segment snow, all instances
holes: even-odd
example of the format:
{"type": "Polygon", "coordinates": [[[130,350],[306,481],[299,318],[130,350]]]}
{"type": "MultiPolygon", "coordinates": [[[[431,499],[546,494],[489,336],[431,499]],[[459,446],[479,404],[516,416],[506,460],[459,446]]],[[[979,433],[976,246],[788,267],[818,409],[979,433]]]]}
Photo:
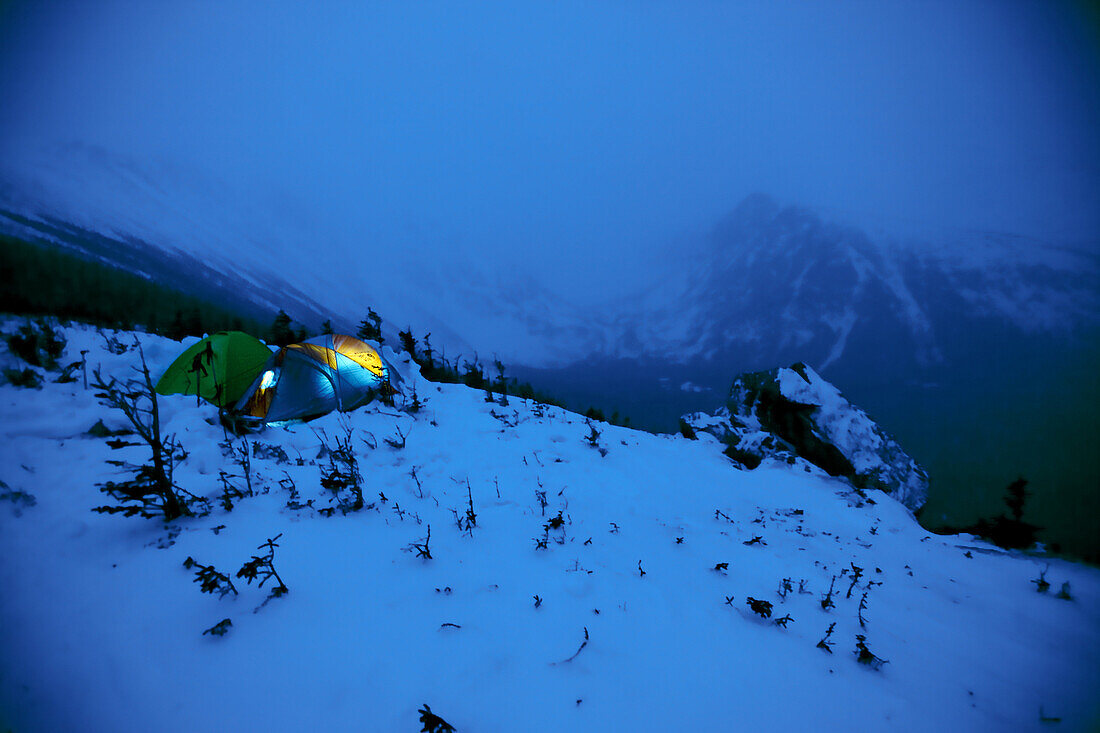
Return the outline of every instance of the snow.
{"type": "Polygon", "coordinates": [[[819,366],[823,370],[840,358],[844,351],[849,336],[858,319],[854,308],[848,306],[841,317],[834,319],[825,316],[821,317],[837,334],[837,340],[832,347],[824,362],[819,366]]]}
{"type": "MultiPolygon", "coordinates": [[[[754,471],[737,470],[714,437],[657,436],[596,422],[600,451],[588,444],[589,424],[579,415],[510,397],[509,406],[486,403],[482,392],[424,381],[405,363],[401,369],[426,406],[415,415],[379,405],[253,436],[250,441],[284,449],[290,463],[256,455],[252,464],[259,495],[174,524],[91,512],[108,499],[95,485],[118,475],[108,459],[145,460],[142,447],[114,449],[85,433],[100,417],[111,428],[123,426],[79,381],[35,390],[0,388],[0,731],[419,730],[416,710],[425,704],[461,731],[678,730],[1041,730],[1040,714],[1062,718],[1058,730],[1088,730],[1100,721],[1100,571],[1053,557],[1004,552],[972,538],[930,536],[888,495],[865,503],[844,482],[816,472],[767,462],[754,471]],[[287,476],[318,509],[329,504],[319,480],[321,438],[353,430],[368,508],[341,517],[288,508],[287,476]],[[235,578],[238,597],[203,594],[182,562],[189,556],[232,576],[266,539],[282,534],[273,562],[290,592],[263,605],[269,591],[235,578]],[[793,617],[786,629],[749,612],[749,596],[774,603],[774,617],[793,617]],[[856,633],[888,664],[876,671],[855,661],[856,633]],[[467,479],[478,521],[469,533],[457,529],[452,512],[467,508],[467,479]],[[546,549],[535,549],[545,524],[561,511],[565,526],[549,530],[546,549]],[[430,524],[431,561],[405,549],[424,539],[430,524]],[[201,633],[226,617],[233,625],[223,638],[201,633]],[[832,655],[814,646],[835,621],[832,655]],[[819,601],[835,576],[834,608],[825,612],[819,601]],[[1033,581],[1046,567],[1051,591],[1037,594],[1033,581]],[[402,450],[383,442],[399,429],[409,436],[402,450]],[[34,496],[31,507],[4,497],[15,490],[34,496]],[[864,570],[849,599],[851,563],[864,570]],[[865,629],[860,629],[857,606],[866,592],[865,629]],[[776,591],[785,577],[794,585],[784,600],[776,591]],[[1054,596],[1069,581],[1074,601],[1054,596]]],[[[163,424],[190,453],[176,471],[175,483],[195,493],[220,496],[218,471],[240,472],[224,455],[213,408],[178,395],[160,400],[163,424]]],[[[136,353],[108,354],[95,330],[73,326],[63,363],[89,348],[89,365],[120,377],[132,374],[136,353]]],[[[140,334],[154,377],[187,345],[140,334]]],[[[783,390],[829,403],[839,397],[783,374],[783,390]]]]}
{"type": "Polygon", "coordinates": [[[925,504],[928,488],[928,476],[911,457],[859,408],[848,402],[836,387],[825,380],[809,366],[801,365],[802,374],[792,368],[777,369],[777,379],[782,396],[797,403],[816,406],[813,419],[827,441],[836,446],[851,463],[857,474],[873,477],[891,488],[893,497],[914,511],[925,504]]]}
{"type": "Polygon", "coordinates": [[[682,383],[679,388],[682,392],[693,392],[695,393],[707,391],[712,391],[709,387],[702,386],[694,383],[689,380],[682,383]]]}

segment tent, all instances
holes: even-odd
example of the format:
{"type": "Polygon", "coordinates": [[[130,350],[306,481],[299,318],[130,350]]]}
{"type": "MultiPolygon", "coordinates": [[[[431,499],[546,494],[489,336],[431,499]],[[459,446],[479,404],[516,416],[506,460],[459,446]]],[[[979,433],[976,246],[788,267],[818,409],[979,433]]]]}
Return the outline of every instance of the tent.
{"type": "Polygon", "coordinates": [[[259,374],[272,355],[271,349],[250,335],[236,330],[209,335],[184,351],[168,368],[158,381],[155,390],[160,395],[181,394],[196,395],[220,407],[234,406],[259,374]]]}
{"type": "Polygon", "coordinates": [[[373,347],[353,337],[336,334],[316,337],[281,349],[269,358],[263,370],[236,404],[235,411],[238,415],[267,423],[309,419],[336,410],[347,412],[369,402],[374,396],[392,388],[391,379],[396,373],[373,347]]]}

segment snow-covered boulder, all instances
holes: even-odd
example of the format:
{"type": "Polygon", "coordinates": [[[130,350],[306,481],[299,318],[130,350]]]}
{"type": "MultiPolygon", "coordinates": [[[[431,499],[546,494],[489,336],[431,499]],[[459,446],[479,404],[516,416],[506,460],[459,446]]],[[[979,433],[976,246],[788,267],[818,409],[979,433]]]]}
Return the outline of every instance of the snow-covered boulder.
{"type": "Polygon", "coordinates": [[[883,490],[912,511],[918,510],[927,500],[928,474],[888,435],[861,410],[845,399],[838,389],[804,364],[798,363],[790,367],[743,374],[734,380],[726,407],[711,415],[700,413],[684,416],[683,420],[697,430],[712,434],[725,444],[728,456],[752,469],[768,457],[789,461],[796,456],[817,466],[831,475],[845,478],[858,488],[883,490]]]}

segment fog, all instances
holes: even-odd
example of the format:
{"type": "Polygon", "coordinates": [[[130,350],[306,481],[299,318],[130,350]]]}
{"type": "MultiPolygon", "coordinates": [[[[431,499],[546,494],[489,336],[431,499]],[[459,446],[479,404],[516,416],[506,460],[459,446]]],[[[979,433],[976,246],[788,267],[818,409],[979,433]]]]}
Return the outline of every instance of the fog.
{"type": "Polygon", "coordinates": [[[489,277],[532,277],[555,294],[579,300],[643,279],[649,253],[707,229],[746,194],[758,190],[850,220],[906,231],[950,227],[996,229],[1061,240],[1094,241],[1100,226],[1100,113],[1095,17],[1071,4],[1037,2],[847,3],[585,2],[519,3],[333,3],[307,11],[295,3],[16,2],[0,7],[0,174],[9,192],[164,235],[183,248],[216,231],[247,260],[273,253],[290,263],[307,258],[345,267],[476,261],[489,277]]]}

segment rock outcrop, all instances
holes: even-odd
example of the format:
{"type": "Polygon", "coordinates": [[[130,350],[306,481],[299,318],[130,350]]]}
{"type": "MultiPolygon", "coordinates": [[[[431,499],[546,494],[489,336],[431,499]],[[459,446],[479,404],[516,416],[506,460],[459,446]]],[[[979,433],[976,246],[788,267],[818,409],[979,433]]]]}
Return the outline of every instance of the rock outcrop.
{"type": "Polygon", "coordinates": [[[914,512],[926,502],[928,487],[928,474],[888,435],[861,410],[847,401],[836,388],[806,365],[799,363],[790,367],[743,374],[734,381],[726,406],[712,415],[700,413],[684,416],[683,423],[693,429],[713,435],[726,445],[725,454],[750,470],[768,459],[792,463],[801,458],[831,475],[846,478],[856,489],[880,489],[914,512]]]}

